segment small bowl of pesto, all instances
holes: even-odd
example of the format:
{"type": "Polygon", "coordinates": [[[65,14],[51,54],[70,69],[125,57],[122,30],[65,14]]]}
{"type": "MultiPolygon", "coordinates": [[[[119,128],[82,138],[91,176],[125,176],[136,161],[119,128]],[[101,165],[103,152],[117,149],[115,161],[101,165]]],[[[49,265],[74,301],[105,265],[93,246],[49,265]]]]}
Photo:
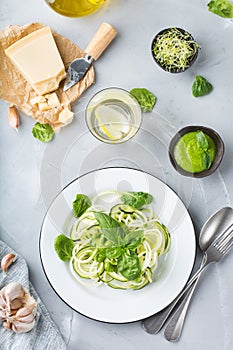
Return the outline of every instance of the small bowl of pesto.
{"type": "Polygon", "coordinates": [[[175,169],[182,175],[191,177],[200,178],[210,175],[218,168],[222,159],[224,152],[224,144],[218,133],[208,127],[198,126],[187,126],[180,130],[172,139],[169,146],[169,154],[170,160],[175,169]]]}
{"type": "Polygon", "coordinates": [[[190,67],[195,61],[198,55],[198,51],[199,45],[195,41],[191,34],[185,30],[180,28],[172,27],[174,28],[168,28],[161,31],[155,36],[152,42],[151,49],[153,57],[156,63],[164,70],[171,73],[179,73],[184,71],[190,67]]]}

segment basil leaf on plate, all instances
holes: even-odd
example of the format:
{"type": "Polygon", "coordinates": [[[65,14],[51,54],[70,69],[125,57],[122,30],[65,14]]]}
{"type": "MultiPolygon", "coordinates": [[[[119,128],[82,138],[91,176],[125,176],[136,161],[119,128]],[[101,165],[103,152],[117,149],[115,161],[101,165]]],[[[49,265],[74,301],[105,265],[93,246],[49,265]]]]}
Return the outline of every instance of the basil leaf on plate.
{"type": "Polygon", "coordinates": [[[72,256],[72,252],[74,247],[74,243],[71,239],[66,236],[62,234],[58,236],[57,236],[54,242],[54,247],[57,254],[62,261],[68,261],[70,260],[72,256]]]}
{"type": "Polygon", "coordinates": [[[91,202],[87,195],[82,194],[78,194],[77,193],[76,198],[73,202],[73,211],[74,217],[78,218],[79,217],[91,206],[91,202]]]}
{"type": "Polygon", "coordinates": [[[95,256],[95,260],[98,262],[103,262],[105,260],[106,256],[106,248],[99,248],[97,251],[97,252],[95,256]]]}
{"type": "Polygon", "coordinates": [[[124,242],[123,241],[124,238],[128,230],[127,226],[122,223],[118,222],[108,215],[104,213],[96,212],[94,214],[97,221],[100,226],[102,232],[107,240],[107,241],[111,242],[112,245],[117,246],[122,246],[124,242]]]}
{"type": "Polygon", "coordinates": [[[118,260],[117,262],[117,266],[118,270],[122,275],[124,277],[129,280],[133,280],[141,276],[141,264],[137,255],[137,254],[131,251],[124,251],[124,252],[118,260]]]}
{"type": "Polygon", "coordinates": [[[118,246],[114,247],[112,247],[106,248],[106,257],[110,259],[117,259],[122,255],[124,250],[123,249],[122,247],[118,246]]]}
{"type": "Polygon", "coordinates": [[[121,197],[121,201],[125,204],[130,206],[136,209],[142,209],[144,205],[150,204],[153,200],[153,196],[148,193],[144,192],[123,192],[122,196],[121,197]]]}
{"type": "Polygon", "coordinates": [[[143,231],[141,230],[138,230],[134,231],[130,231],[125,237],[124,242],[126,247],[131,250],[135,250],[143,241],[143,231]]]}

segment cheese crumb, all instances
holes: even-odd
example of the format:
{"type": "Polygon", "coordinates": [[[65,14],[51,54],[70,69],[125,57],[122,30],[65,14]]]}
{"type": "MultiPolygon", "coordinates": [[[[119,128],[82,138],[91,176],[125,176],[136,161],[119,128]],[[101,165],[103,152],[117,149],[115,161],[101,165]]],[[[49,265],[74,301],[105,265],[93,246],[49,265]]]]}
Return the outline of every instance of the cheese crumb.
{"type": "Polygon", "coordinates": [[[67,108],[65,108],[59,115],[59,121],[66,125],[72,122],[74,115],[74,113],[67,108]]]}
{"type": "Polygon", "coordinates": [[[60,102],[56,93],[54,92],[55,93],[47,94],[46,93],[45,97],[49,106],[54,107],[56,107],[60,105],[60,102]]]}
{"type": "Polygon", "coordinates": [[[31,105],[33,105],[33,106],[39,103],[46,102],[46,100],[44,96],[37,96],[33,98],[30,100],[31,105]]]}
{"type": "Polygon", "coordinates": [[[39,110],[42,111],[46,111],[52,109],[52,107],[47,104],[49,103],[45,102],[40,102],[42,103],[38,103],[39,110]]]}

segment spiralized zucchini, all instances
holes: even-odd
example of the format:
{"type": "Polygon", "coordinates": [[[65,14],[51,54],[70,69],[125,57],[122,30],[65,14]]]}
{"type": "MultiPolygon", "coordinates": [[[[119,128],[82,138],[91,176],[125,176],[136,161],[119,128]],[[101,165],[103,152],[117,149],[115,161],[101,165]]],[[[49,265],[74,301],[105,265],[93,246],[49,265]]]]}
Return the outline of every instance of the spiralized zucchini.
{"type": "MultiPolygon", "coordinates": [[[[152,205],[146,205],[143,209],[139,210],[127,205],[120,203],[116,204],[108,211],[103,207],[98,204],[101,197],[106,194],[101,193],[92,201],[92,205],[75,223],[72,228],[70,235],[75,244],[70,262],[70,268],[73,275],[80,282],[80,278],[93,280],[94,284],[99,285],[103,283],[110,287],[118,289],[139,289],[152,282],[153,273],[156,269],[159,257],[167,253],[170,247],[170,235],[167,229],[158,219],[153,211],[152,205]],[[101,243],[101,230],[98,222],[95,217],[95,211],[106,213],[119,223],[125,224],[130,232],[135,232],[138,230],[143,230],[143,240],[134,250],[133,254],[137,253],[141,268],[141,275],[134,279],[128,279],[119,272],[117,267],[118,261],[117,257],[108,258],[110,257],[99,258],[101,243]]],[[[113,192],[119,201],[120,193],[113,192]]]]}

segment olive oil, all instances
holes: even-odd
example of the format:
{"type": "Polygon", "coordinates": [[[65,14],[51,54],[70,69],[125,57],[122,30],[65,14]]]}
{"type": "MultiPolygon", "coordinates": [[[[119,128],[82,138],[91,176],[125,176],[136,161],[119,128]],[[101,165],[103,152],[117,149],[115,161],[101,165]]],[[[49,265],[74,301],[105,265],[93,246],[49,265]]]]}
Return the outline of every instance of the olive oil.
{"type": "Polygon", "coordinates": [[[102,6],[105,0],[46,0],[50,7],[57,12],[62,15],[70,17],[79,17],[84,16],[90,14],[94,12],[100,7],[102,6]]]}

